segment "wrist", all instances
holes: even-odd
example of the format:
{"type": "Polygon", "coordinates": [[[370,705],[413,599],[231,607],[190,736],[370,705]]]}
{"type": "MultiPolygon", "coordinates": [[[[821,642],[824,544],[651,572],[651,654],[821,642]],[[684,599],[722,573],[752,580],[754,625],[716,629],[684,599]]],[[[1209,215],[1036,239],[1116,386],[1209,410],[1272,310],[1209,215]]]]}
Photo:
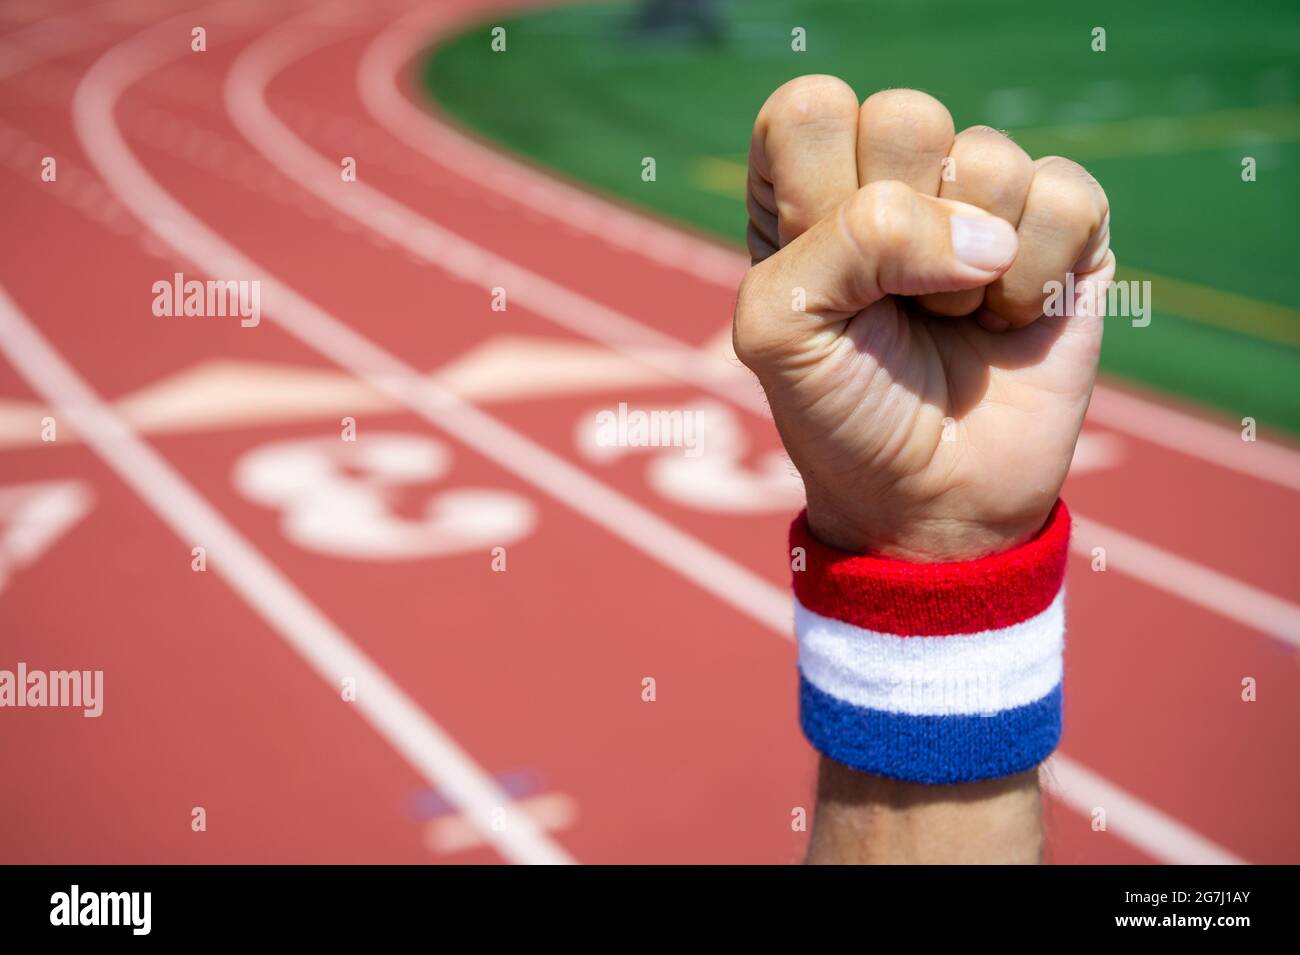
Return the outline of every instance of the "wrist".
{"type": "Polygon", "coordinates": [[[827,546],[849,554],[869,554],[916,563],[941,563],[967,561],[1005,552],[1029,541],[1043,528],[1052,510],[1055,498],[1022,514],[1008,516],[995,521],[975,521],[926,516],[855,514],[817,495],[809,490],[807,506],[807,524],[812,536],[827,546]]]}
{"type": "Polygon", "coordinates": [[[791,547],[804,557],[794,572],[795,630],[799,648],[801,722],[806,736],[827,757],[857,771],[927,785],[969,782],[1014,774],[1034,767],[1053,750],[1060,735],[1064,606],[1063,581],[1068,553],[1069,513],[1059,502],[1040,529],[1023,543],[1004,552],[969,560],[918,563],[872,553],[852,553],[832,548],[815,537],[804,514],[791,525],[791,547]]]}

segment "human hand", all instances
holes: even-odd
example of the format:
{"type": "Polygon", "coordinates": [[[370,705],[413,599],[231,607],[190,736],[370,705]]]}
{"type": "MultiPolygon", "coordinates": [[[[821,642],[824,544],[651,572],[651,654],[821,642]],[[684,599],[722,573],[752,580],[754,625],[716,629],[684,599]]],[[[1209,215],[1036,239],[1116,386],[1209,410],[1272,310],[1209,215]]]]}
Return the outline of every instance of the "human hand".
{"type": "Polygon", "coordinates": [[[807,75],[773,92],[757,117],[751,146],[748,196],[750,249],[755,263],[740,287],[733,331],[736,352],[762,383],[787,451],[805,480],[810,530],[828,546],[929,562],[969,559],[1010,548],[1032,537],[1043,525],[1065,479],[1096,374],[1102,334],[1100,308],[1075,308],[1072,314],[1043,317],[1046,283],[1074,274],[1077,293],[1113,279],[1107,196],[1079,165],[1056,156],[1033,161],[1005,135],[983,126],[956,134],[947,108],[926,94],[909,90],[880,91],[861,105],[848,85],[832,77],[807,75]]]}

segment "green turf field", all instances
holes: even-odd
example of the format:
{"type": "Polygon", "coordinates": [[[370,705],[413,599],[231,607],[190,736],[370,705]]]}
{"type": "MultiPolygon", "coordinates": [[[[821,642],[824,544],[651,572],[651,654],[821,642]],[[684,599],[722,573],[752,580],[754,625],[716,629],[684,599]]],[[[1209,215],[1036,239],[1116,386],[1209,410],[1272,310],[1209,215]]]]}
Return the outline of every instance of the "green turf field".
{"type": "Polygon", "coordinates": [[[722,39],[639,35],[627,26],[634,4],[610,3],[565,7],[483,22],[432,53],[425,71],[426,85],[445,110],[479,134],[608,193],[694,225],[743,247],[745,157],[753,116],[769,92],[788,78],[817,71],[843,76],[863,96],[878,89],[904,85],[928,90],[948,105],[959,127],[985,122],[1008,130],[1033,155],[1060,153],[1083,162],[1106,187],[1112,204],[1112,236],[1124,279],[1151,279],[1154,318],[1144,329],[1118,318],[1108,321],[1103,360],[1105,369],[1300,435],[1300,227],[1296,171],[1300,164],[1300,6],[1293,0],[1225,3],[1106,0],[1079,6],[1051,0],[888,0],[737,0],[724,5],[722,39]],[[507,51],[490,50],[490,28],[506,27],[507,51]],[[641,180],[642,158],[656,158],[657,181],[641,180]],[[1093,27],[1106,29],[1106,52],[1091,50],[1093,27]],[[1243,182],[1242,157],[1255,159],[1257,180],[1243,182]],[[806,52],[791,50],[794,28],[805,30],[806,52]]]}

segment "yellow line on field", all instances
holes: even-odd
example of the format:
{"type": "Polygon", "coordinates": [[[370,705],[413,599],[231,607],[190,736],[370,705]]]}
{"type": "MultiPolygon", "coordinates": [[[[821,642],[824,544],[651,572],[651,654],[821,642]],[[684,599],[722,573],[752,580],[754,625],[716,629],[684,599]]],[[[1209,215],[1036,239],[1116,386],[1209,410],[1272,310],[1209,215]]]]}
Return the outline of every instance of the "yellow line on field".
{"type": "Polygon", "coordinates": [[[745,198],[748,169],[746,163],[715,156],[705,156],[697,159],[693,165],[691,174],[695,185],[705,190],[741,201],[745,198]]]}
{"type": "Polygon", "coordinates": [[[1121,280],[1151,280],[1151,307],[1156,311],[1170,313],[1189,320],[1260,339],[1300,348],[1300,310],[1248,297],[1144,270],[1120,268],[1117,278],[1121,280]]]}
{"type": "Polygon", "coordinates": [[[1062,154],[1081,161],[1094,159],[1154,155],[1236,147],[1244,149],[1260,144],[1300,140],[1300,107],[1292,103],[1210,112],[1184,116],[1143,117],[1121,120],[1028,128],[1009,131],[1017,142],[1033,156],[1062,154]]]}

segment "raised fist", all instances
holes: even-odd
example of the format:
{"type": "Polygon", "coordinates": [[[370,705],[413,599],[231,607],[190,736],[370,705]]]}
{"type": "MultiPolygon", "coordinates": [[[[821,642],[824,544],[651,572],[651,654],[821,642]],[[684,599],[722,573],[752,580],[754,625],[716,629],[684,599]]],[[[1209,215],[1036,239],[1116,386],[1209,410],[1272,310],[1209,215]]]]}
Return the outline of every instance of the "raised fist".
{"type": "Polygon", "coordinates": [[[1042,526],[1064,481],[1095,378],[1102,336],[1101,301],[1114,272],[1106,195],[1079,165],[1057,156],[1033,160],[1006,135],[984,126],[956,133],[949,111],[933,97],[913,90],[880,91],[861,104],[846,83],[829,76],[805,76],[784,84],[764,103],[753,130],[748,176],[749,244],[754,263],[739,290],[733,333],[736,352],[762,383],[787,450],[805,481],[810,529],[828,545],[921,561],[965,560],[1009,548],[1033,536],[1042,526]],[[1064,284],[1072,272],[1077,301],[1043,316],[1052,282],[1064,284]]]}

